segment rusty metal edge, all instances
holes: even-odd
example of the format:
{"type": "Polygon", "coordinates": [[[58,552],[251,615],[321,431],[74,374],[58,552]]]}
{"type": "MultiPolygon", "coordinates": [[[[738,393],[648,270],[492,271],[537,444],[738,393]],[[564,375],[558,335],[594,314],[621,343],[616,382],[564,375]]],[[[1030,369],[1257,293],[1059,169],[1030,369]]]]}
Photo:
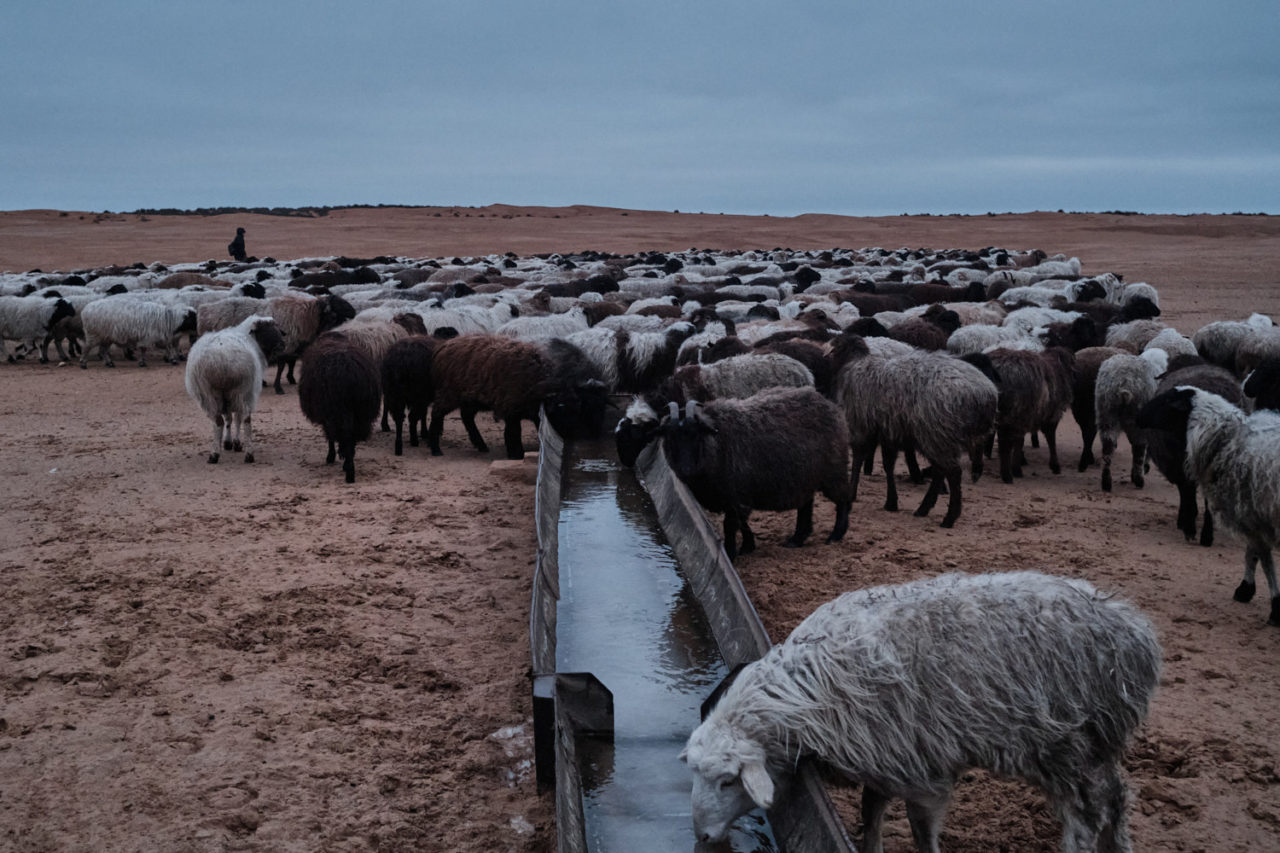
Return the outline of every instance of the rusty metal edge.
{"type": "MultiPolygon", "coordinates": [[[[694,594],[703,609],[725,663],[731,668],[762,657],[771,645],[768,634],[723,546],[723,541],[710,519],[683,483],[671,471],[657,441],[644,449],[636,464],[637,475],[654,502],[659,521],[694,594]]],[[[854,847],[813,764],[805,760],[769,815],[777,842],[786,853],[855,853],[854,847]]]]}

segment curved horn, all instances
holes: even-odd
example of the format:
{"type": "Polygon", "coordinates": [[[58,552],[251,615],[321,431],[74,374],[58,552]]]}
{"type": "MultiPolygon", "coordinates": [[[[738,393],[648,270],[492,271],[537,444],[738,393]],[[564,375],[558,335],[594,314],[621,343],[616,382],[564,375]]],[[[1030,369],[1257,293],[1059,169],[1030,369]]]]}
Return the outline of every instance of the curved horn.
{"type": "Polygon", "coordinates": [[[672,400],[669,404],[669,415],[672,420],[679,420],[679,407],[677,403],[672,400]]]}
{"type": "Polygon", "coordinates": [[[696,414],[697,402],[694,400],[689,400],[686,402],[685,413],[685,418],[691,418],[696,414]]]}

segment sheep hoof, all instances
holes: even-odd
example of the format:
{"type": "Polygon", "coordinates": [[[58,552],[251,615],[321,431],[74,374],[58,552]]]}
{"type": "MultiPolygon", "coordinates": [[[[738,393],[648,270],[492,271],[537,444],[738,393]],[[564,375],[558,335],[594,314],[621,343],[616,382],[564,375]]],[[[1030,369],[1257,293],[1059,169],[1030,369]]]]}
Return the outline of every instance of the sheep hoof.
{"type": "Polygon", "coordinates": [[[218,463],[220,457],[219,453],[215,452],[210,454],[207,460],[208,464],[214,464],[218,463]]]}
{"type": "Polygon", "coordinates": [[[1272,598],[1270,613],[1267,625],[1280,627],[1280,596],[1272,598]]]}
{"type": "Polygon", "coordinates": [[[929,514],[929,510],[922,507],[913,512],[914,517],[927,517],[929,514]]]}
{"type": "Polygon", "coordinates": [[[803,541],[797,541],[794,537],[786,539],[782,544],[782,547],[794,549],[795,548],[799,548],[803,546],[803,541]]]}
{"type": "Polygon", "coordinates": [[[1134,475],[1132,479],[1133,484],[1136,488],[1141,489],[1144,487],[1145,481],[1143,475],[1139,473],[1134,475]]]}
{"type": "Polygon", "coordinates": [[[106,367],[110,368],[114,368],[115,367],[114,362],[110,361],[106,362],[106,367]]]}
{"type": "Polygon", "coordinates": [[[944,518],[940,525],[943,528],[949,529],[954,527],[955,522],[957,519],[948,516],[944,518]]]}
{"type": "Polygon", "coordinates": [[[1253,598],[1256,592],[1256,584],[1248,581],[1242,581],[1234,592],[1233,597],[1237,602],[1246,603],[1250,602],[1253,598]]]}
{"type": "Polygon", "coordinates": [[[235,450],[233,451],[239,452],[243,449],[242,442],[238,441],[234,441],[230,449],[235,450]]]}
{"type": "Polygon", "coordinates": [[[250,452],[245,454],[244,461],[247,465],[254,462],[254,456],[252,452],[250,452]]]}
{"type": "Polygon", "coordinates": [[[277,395],[284,395],[284,391],[282,387],[276,385],[274,389],[277,395]]]}
{"type": "Polygon", "coordinates": [[[431,451],[431,456],[438,457],[443,455],[441,450],[434,447],[431,451]]]}
{"type": "Polygon", "coordinates": [[[1101,480],[1101,487],[1104,492],[1112,492],[1112,478],[1109,470],[1104,470],[1101,480]]]}

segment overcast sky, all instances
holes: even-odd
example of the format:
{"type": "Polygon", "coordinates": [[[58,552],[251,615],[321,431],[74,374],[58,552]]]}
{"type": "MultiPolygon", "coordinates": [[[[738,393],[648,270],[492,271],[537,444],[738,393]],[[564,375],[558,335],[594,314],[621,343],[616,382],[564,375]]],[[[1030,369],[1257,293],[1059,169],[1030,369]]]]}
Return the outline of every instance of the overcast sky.
{"type": "Polygon", "coordinates": [[[1280,213],[1280,4],[1275,0],[1162,0],[921,2],[652,0],[459,0],[455,2],[182,0],[7,3],[0,26],[0,209],[49,208],[126,211],[140,208],[213,206],[583,204],[648,209],[783,215],[817,212],[873,215],[1054,210],[1280,213]]]}

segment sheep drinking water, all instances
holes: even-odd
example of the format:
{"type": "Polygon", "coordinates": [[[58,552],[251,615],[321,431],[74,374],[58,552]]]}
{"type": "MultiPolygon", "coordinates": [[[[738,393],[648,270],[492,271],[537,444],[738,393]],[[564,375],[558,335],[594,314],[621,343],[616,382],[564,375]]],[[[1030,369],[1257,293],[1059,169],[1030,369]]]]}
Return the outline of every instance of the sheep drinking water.
{"type": "Polygon", "coordinates": [[[769,808],[801,758],[813,757],[864,788],[865,852],[879,853],[882,816],[890,797],[903,797],[918,848],[936,853],[938,831],[956,779],[968,767],[1029,780],[1044,790],[1063,824],[1063,851],[1130,850],[1127,826],[1127,792],[1119,761],[1130,736],[1145,717],[1158,680],[1162,652],[1149,620],[1132,606],[1098,592],[1086,582],[1031,572],[974,575],[950,574],[926,580],[849,592],[821,606],[761,659],[745,666],[689,740],[682,756],[694,772],[692,802],[695,833],[703,841],[723,840],[735,818],[756,806],[769,808]]]}

